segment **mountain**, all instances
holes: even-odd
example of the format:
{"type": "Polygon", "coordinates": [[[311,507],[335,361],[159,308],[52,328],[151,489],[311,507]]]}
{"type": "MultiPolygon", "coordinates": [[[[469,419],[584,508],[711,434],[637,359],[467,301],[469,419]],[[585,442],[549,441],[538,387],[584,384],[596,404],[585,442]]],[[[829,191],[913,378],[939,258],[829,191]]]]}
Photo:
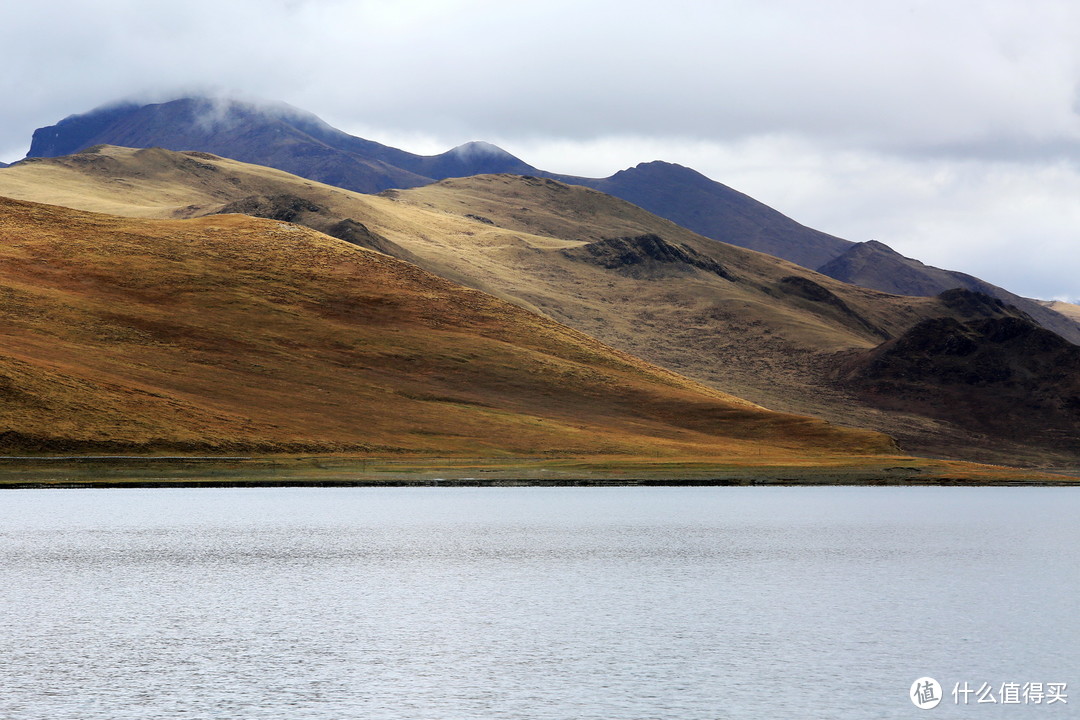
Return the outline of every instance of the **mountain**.
{"type": "Polygon", "coordinates": [[[672,163],[656,161],[640,164],[603,179],[551,175],[556,179],[593,188],[627,201],[707,237],[783,258],[812,269],[845,252],[853,243],[806,227],[746,195],[710,179],[694,170],[672,163]]]}
{"type": "Polygon", "coordinates": [[[932,296],[956,288],[962,288],[994,297],[1018,308],[1043,327],[1061,335],[1073,343],[1080,344],[1080,324],[1074,319],[1038,301],[1021,297],[973,276],[954,271],[943,270],[904,256],[879,241],[855,243],[841,255],[818,268],[818,272],[842,281],[901,295],[932,296]]]}
{"type": "Polygon", "coordinates": [[[895,436],[907,451],[1004,463],[1020,457],[1034,464],[1071,463],[1069,451],[983,432],[960,418],[948,421],[925,413],[921,407],[882,409],[835,377],[836,358],[873,350],[927,320],[946,317],[962,323],[979,317],[1024,317],[1001,302],[989,305],[964,296],[912,297],[887,294],[843,283],[780,259],[713,241],[602,192],[534,176],[489,175],[447,180],[424,187],[370,196],[316,183],[275,170],[199,153],[100,147],[71,157],[28,160],[0,172],[0,195],[138,217],[190,218],[237,210],[319,228],[350,228],[341,238],[403,258],[427,270],[543,314],[623,350],[716,388],[775,410],[821,417],[838,425],[868,428],[895,436]]]}
{"type": "Polygon", "coordinates": [[[709,240],[609,196],[546,179],[482,176],[448,180],[415,189],[385,193],[397,202],[486,223],[441,239],[417,231],[387,235],[423,259],[438,259],[463,274],[479,278],[506,297],[513,297],[615,346],[769,407],[816,415],[834,422],[877,429],[896,437],[907,451],[983,460],[1075,463],[1076,454],[1061,443],[1044,443],[1037,434],[1013,435],[1000,426],[991,434],[974,418],[927,413],[920,403],[882,407],[868,400],[857,383],[838,382],[833,373],[839,354],[867,352],[903,335],[921,322],[942,318],[963,322],[982,317],[1028,317],[1025,313],[997,300],[987,304],[970,291],[950,291],[930,298],[886,294],[837,281],[782,260],[709,240]]]}
{"type": "Polygon", "coordinates": [[[819,420],[771,412],[611,349],[581,333],[480,292],[461,287],[411,265],[295,225],[233,214],[181,221],[123,218],[0,198],[0,291],[3,295],[0,353],[0,449],[4,452],[362,452],[486,456],[513,454],[614,454],[709,457],[776,453],[811,456],[889,451],[891,442],[880,434],[834,427],[819,420]]]}
{"type": "Polygon", "coordinates": [[[855,389],[865,401],[883,409],[919,410],[920,414],[967,426],[988,436],[1007,437],[1030,446],[1071,450],[1080,446],[1080,349],[989,296],[963,291],[951,291],[948,299],[980,307],[984,311],[968,321],[943,316],[922,321],[901,335],[869,351],[859,352],[836,364],[836,377],[845,387],[855,389]]]}
{"type": "Polygon", "coordinates": [[[140,148],[158,147],[180,151],[203,151],[245,162],[277,168],[306,178],[365,193],[373,193],[392,188],[409,188],[452,177],[504,173],[542,176],[589,187],[626,200],[708,237],[775,255],[813,269],[844,252],[852,243],[805,227],[745,195],[682,166],[663,162],[644,163],[602,179],[544,173],[492,144],[472,141],[436,156],[420,156],[340,132],[313,115],[283,104],[252,103],[194,96],[158,104],[119,104],[66,118],[55,125],[35,130],[28,158],[67,156],[100,144],[140,148]]]}
{"type": "Polygon", "coordinates": [[[1071,302],[1057,301],[1039,301],[1043,306],[1061,314],[1071,319],[1076,322],[1080,322],[1080,305],[1071,302]]]}
{"type": "Polygon", "coordinates": [[[101,108],[85,114],[70,116],[55,125],[35,130],[28,157],[51,157],[69,155],[100,144],[203,151],[251,163],[278,168],[300,176],[369,194],[393,187],[410,187],[426,184],[437,178],[486,172],[534,173],[531,167],[502,150],[484,143],[469,143],[437,156],[420,156],[350,135],[335,129],[313,115],[283,104],[250,103],[233,100],[196,97],[149,105],[124,104],[101,108]]]}
{"type": "Polygon", "coordinates": [[[313,115],[284,104],[256,103],[208,97],[191,97],[158,104],[117,104],[66,118],[55,125],[35,131],[28,158],[66,156],[102,144],[143,148],[156,147],[184,151],[201,151],[282,170],[309,179],[365,193],[422,186],[444,178],[503,173],[546,177],[593,188],[622,199],[710,238],[777,256],[842,280],[888,293],[931,295],[957,286],[984,292],[1018,305],[1039,323],[1075,342],[1080,342],[1080,324],[1038,307],[1036,303],[964,274],[932,268],[894,253],[881,243],[855,243],[807,228],[764,204],[685,167],[665,162],[643,163],[605,178],[585,178],[540,171],[494,145],[473,141],[436,156],[421,156],[343,133],[313,115]]]}

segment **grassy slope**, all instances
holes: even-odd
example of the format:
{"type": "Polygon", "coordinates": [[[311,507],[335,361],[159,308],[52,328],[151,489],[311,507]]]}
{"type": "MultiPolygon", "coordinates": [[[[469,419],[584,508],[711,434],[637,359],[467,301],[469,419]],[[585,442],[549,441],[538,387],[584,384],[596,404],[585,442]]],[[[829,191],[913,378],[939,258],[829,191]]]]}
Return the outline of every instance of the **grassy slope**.
{"type": "Polygon", "coordinates": [[[459,179],[380,197],[359,195],[276,171],[195,153],[103,148],[96,153],[27,163],[0,172],[0,194],[136,216],[187,217],[209,213],[241,197],[293,194],[313,201],[330,217],[355,219],[409,251],[427,269],[543,313],[628,352],[773,409],[820,416],[835,423],[876,429],[899,437],[907,449],[998,462],[1006,461],[1021,449],[1000,438],[988,439],[913,412],[873,409],[828,381],[834,354],[871,348],[926,318],[953,313],[937,299],[894,296],[841,283],[779,259],[708,240],[628,204],[595,191],[547,181],[495,176],[459,179]],[[736,278],[734,282],[697,269],[658,267],[643,275],[574,260],[563,254],[600,239],[654,232],[668,242],[691,248],[717,261],[736,278]],[[791,277],[815,284],[842,304],[818,301],[792,290],[791,277]]]}
{"type": "Polygon", "coordinates": [[[1075,304],[1062,301],[1043,301],[1044,306],[1057,312],[1071,319],[1076,322],[1080,322],[1080,305],[1075,304]]]}
{"type": "Polygon", "coordinates": [[[482,293],[455,285],[406,263],[291,225],[230,214],[186,221],[123,218],[0,199],[0,311],[3,315],[0,361],[0,449],[8,452],[247,451],[359,451],[478,455],[554,453],[625,453],[669,456],[862,453],[889,449],[888,439],[872,433],[838,429],[816,420],[772,413],[610,349],[583,334],[482,293]]]}
{"type": "Polygon", "coordinates": [[[400,201],[357,194],[307,181],[278,171],[220,159],[155,150],[103,149],[96,154],[30,162],[0,173],[0,194],[94,211],[146,217],[192,216],[206,213],[242,196],[299,193],[340,216],[354,218],[420,255],[427,269],[454,277],[528,307],[540,309],[619,346],[738,393],[746,392],[767,403],[784,402],[792,393],[768,390],[773,382],[760,382],[761,364],[784,363],[793,353],[872,347],[882,339],[812,303],[759,289],[791,274],[815,279],[884,331],[897,333],[931,313],[936,306],[932,299],[898,298],[836,282],[784,261],[703,238],[626,203],[594,191],[543,181],[528,182],[497,175],[447,182],[398,195],[400,201]],[[563,258],[558,251],[607,237],[654,232],[673,242],[688,244],[714,256],[748,283],[731,283],[702,272],[676,277],[670,282],[641,281],[563,258]],[[495,227],[467,216],[492,218],[495,227]],[[683,332],[677,343],[671,342],[670,331],[683,332]],[[644,305],[656,319],[640,316],[644,305]],[[710,332],[708,326],[724,327],[724,333],[710,332]]]}

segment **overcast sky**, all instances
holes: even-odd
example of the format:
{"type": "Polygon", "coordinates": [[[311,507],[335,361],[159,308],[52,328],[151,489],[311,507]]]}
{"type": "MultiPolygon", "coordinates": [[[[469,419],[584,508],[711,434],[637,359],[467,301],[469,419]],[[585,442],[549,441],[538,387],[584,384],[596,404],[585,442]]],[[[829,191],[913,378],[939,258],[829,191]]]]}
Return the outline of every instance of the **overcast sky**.
{"type": "Polygon", "coordinates": [[[930,264],[966,271],[1026,296],[1080,299],[1080,4],[1073,0],[967,1],[722,0],[497,2],[485,0],[191,0],[183,3],[134,0],[56,0],[0,3],[0,91],[5,99],[0,120],[0,160],[11,162],[25,155],[33,129],[120,98],[166,100],[197,89],[286,102],[316,114],[345,131],[416,152],[434,153],[469,140],[489,140],[545,170],[600,177],[651,159],[683,163],[768,204],[807,225],[855,241],[877,239],[930,264]]]}

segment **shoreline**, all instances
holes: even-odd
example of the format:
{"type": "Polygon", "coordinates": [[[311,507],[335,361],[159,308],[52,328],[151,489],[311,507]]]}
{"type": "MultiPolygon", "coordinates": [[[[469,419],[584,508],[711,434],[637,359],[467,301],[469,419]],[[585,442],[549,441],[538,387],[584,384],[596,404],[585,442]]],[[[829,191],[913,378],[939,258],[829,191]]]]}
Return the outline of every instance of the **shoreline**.
{"type": "Polygon", "coordinates": [[[1080,486],[1080,477],[1043,471],[901,456],[746,459],[613,457],[561,458],[384,458],[328,456],[12,456],[0,457],[0,489],[55,489],[201,487],[428,487],[767,486],[1080,486]]]}

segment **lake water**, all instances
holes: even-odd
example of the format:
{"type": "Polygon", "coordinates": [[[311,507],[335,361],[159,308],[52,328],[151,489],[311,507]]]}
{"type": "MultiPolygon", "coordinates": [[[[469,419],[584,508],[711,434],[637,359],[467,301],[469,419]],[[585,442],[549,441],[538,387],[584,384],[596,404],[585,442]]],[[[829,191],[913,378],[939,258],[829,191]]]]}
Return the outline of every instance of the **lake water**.
{"type": "Polygon", "coordinates": [[[1080,492],[1067,488],[620,488],[358,488],[30,490],[0,492],[0,717],[11,720],[208,718],[326,719],[616,719],[1008,717],[1080,717],[1080,492]],[[910,685],[922,675],[937,679],[945,699],[934,710],[918,710],[908,698],[910,685]],[[1001,704],[1013,684],[1043,683],[1043,702],[1030,684],[1025,704],[1001,704]],[[951,692],[964,683],[973,691],[986,683],[995,705],[951,692]],[[1067,702],[1047,703],[1050,683],[1066,683],[1067,702]]]}

